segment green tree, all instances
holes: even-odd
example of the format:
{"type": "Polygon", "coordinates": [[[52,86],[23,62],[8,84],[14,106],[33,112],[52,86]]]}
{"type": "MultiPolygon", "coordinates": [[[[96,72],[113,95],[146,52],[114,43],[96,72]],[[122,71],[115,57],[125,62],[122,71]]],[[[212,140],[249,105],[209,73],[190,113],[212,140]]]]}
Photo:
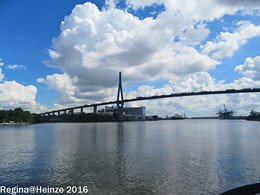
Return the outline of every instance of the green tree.
{"type": "Polygon", "coordinates": [[[18,123],[22,122],[29,123],[33,123],[34,121],[34,115],[32,114],[28,111],[24,111],[20,108],[16,108],[13,110],[0,110],[0,122],[8,122],[12,121],[18,123]]]}

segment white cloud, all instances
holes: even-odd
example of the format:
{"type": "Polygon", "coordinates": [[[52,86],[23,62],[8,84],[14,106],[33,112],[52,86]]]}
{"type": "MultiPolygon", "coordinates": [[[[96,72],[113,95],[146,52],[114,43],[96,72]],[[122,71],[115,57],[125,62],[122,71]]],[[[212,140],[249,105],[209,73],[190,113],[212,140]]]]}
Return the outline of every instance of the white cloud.
{"type": "Polygon", "coordinates": [[[164,5],[167,11],[171,11],[184,16],[188,13],[192,15],[193,19],[197,20],[204,19],[208,19],[213,20],[221,17],[225,14],[234,14],[237,10],[241,10],[247,13],[250,11],[257,10],[259,11],[260,7],[258,0],[245,0],[247,1],[241,0],[188,0],[184,1],[174,0],[127,0],[128,7],[130,7],[136,10],[141,8],[142,10],[145,6],[160,5],[164,5]]]}
{"type": "MultiPolygon", "coordinates": [[[[180,97],[161,99],[147,101],[135,102],[127,105],[130,106],[146,106],[147,113],[158,114],[162,116],[178,114],[182,114],[185,112],[187,116],[214,116],[220,107],[222,110],[224,103],[230,109],[232,109],[237,112],[237,115],[242,115],[247,116],[252,108],[260,108],[260,93],[248,93],[246,94],[212,95],[202,96],[180,97]]],[[[166,85],[161,88],[156,88],[152,86],[145,85],[139,87],[137,91],[134,91],[127,93],[127,97],[131,98],[140,96],[144,97],[147,96],[167,94],[182,92],[207,91],[233,89],[252,88],[256,87],[256,88],[260,85],[260,81],[255,81],[250,78],[244,77],[240,79],[236,80],[232,83],[226,84],[222,81],[217,81],[213,78],[206,72],[201,72],[189,75],[175,79],[176,80],[170,84],[172,85],[166,85]]]]}
{"type": "Polygon", "coordinates": [[[60,57],[59,53],[54,51],[50,49],[48,51],[51,58],[56,59],[54,58],[59,58],[60,57]]]}
{"type": "MultiPolygon", "coordinates": [[[[27,110],[31,112],[38,113],[45,112],[47,109],[47,107],[40,104],[36,102],[36,97],[37,89],[35,86],[31,85],[25,86],[15,81],[2,81],[3,77],[4,79],[4,73],[3,75],[2,70],[0,67],[0,82],[0,94],[0,109],[13,109],[19,107],[20,107],[25,110],[27,110]]],[[[26,69],[26,67],[22,65],[10,65],[5,68],[14,69],[20,68],[22,69],[26,69]]],[[[3,66],[4,64],[0,58],[0,66],[3,66]]]]}
{"type": "Polygon", "coordinates": [[[181,51],[175,56],[166,68],[164,72],[164,75],[168,75],[167,79],[171,80],[173,78],[171,74],[170,76],[169,73],[172,73],[176,78],[176,74],[177,75],[181,76],[202,71],[206,71],[210,69],[214,69],[216,65],[220,63],[219,61],[214,60],[209,57],[205,55],[201,55],[197,50],[191,47],[183,47],[181,51]]]}
{"type": "Polygon", "coordinates": [[[36,97],[37,89],[36,87],[32,85],[24,86],[20,84],[15,81],[6,81],[2,83],[0,83],[0,97],[1,95],[0,101],[1,109],[7,109],[20,107],[25,110],[29,110],[32,112],[37,112],[45,110],[46,108],[36,103],[36,97]]]}
{"type": "Polygon", "coordinates": [[[217,38],[215,42],[209,41],[203,46],[201,46],[202,50],[202,53],[209,55],[212,55],[214,58],[221,59],[225,57],[232,56],[236,50],[237,50],[243,45],[247,42],[248,39],[255,37],[260,35],[260,26],[256,26],[248,21],[241,21],[237,23],[238,27],[233,33],[227,32],[221,32],[221,33],[217,38]]]}
{"type": "Polygon", "coordinates": [[[225,6],[223,6],[220,4],[218,4],[216,0],[189,0],[185,1],[171,0],[165,0],[164,3],[168,11],[173,12],[183,17],[187,20],[196,21],[196,22],[205,20],[210,21],[220,18],[226,14],[231,14],[235,13],[237,9],[225,6]]]}
{"type": "Polygon", "coordinates": [[[59,74],[49,75],[45,78],[47,79],[39,78],[38,77],[37,82],[41,83],[45,83],[46,84],[52,89],[52,88],[57,89],[60,91],[65,91],[63,92],[72,95],[74,94],[75,88],[72,83],[76,81],[76,79],[71,79],[66,73],[64,74],[59,74]]]}
{"type": "Polygon", "coordinates": [[[233,7],[239,7],[240,9],[255,10],[260,9],[260,5],[258,0],[245,0],[247,1],[243,0],[219,0],[218,2],[223,4],[226,5],[233,7]]]}
{"type": "Polygon", "coordinates": [[[127,0],[128,7],[130,7],[134,9],[138,9],[140,8],[144,9],[145,6],[153,6],[151,5],[156,4],[158,5],[163,4],[164,1],[162,0],[127,0]]]}
{"type": "Polygon", "coordinates": [[[196,72],[198,73],[186,75],[182,77],[175,77],[171,82],[172,86],[176,92],[185,92],[200,91],[217,90],[221,89],[221,83],[223,82],[218,82],[213,78],[211,77],[209,73],[205,72],[196,72]]]}
{"type": "Polygon", "coordinates": [[[15,70],[19,69],[23,69],[26,70],[27,69],[26,66],[22,65],[18,65],[14,64],[16,65],[9,65],[5,68],[15,70]]]}
{"type": "MultiPolygon", "coordinates": [[[[214,68],[222,62],[218,60],[231,55],[251,38],[258,36],[260,27],[246,21],[236,23],[239,27],[231,32],[221,32],[215,41],[208,42],[202,47],[202,53],[196,49],[210,35],[210,29],[206,28],[206,23],[222,17],[226,14],[233,14],[240,10],[246,12],[258,8],[251,6],[255,2],[245,3],[241,2],[231,6],[230,2],[211,0],[205,0],[201,1],[195,0],[180,1],[174,0],[155,0],[145,1],[127,0],[128,6],[136,9],[157,4],[164,4],[165,10],[154,19],[148,18],[142,20],[123,10],[116,9],[114,1],[107,2],[107,9],[99,10],[94,4],[86,3],[75,7],[70,15],[65,17],[60,28],[61,32],[59,36],[53,39],[52,49],[49,50],[50,59],[47,64],[61,69],[65,73],[51,75],[36,80],[62,92],[60,103],[54,106],[59,107],[98,102],[100,96],[108,90],[105,101],[110,100],[115,100],[116,86],[111,83],[118,78],[118,72],[122,71],[124,82],[133,81],[164,79],[168,80],[170,84],[158,89],[151,86],[144,86],[126,95],[132,97],[163,94],[176,92],[214,90],[232,88],[243,88],[256,86],[252,78],[244,77],[229,84],[224,84],[224,81],[216,81],[207,71],[214,68]],[[174,41],[177,37],[179,41],[174,41]]],[[[151,109],[166,111],[171,105],[173,110],[180,112],[186,111],[192,113],[199,112],[204,113],[208,110],[214,110],[226,103],[230,105],[236,105],[240,108],[246,110],[249,106],[247,96],[238,95],[233,97],[226,96],[185,98],[152,101],[144,103],[151,109]],[[244,105],[237,100],[244,99],[244,105]]],[[[131,105],[141,105],[137,101],[131,105]]]]}
{"type": "MultiPolygon", "coordinates": [[[[4,78],[4,74],[2,72],[2,68],[0,68],[0,81],[4,78]]],[[[0,59],[0,67],[4,65],[4,62],[3,64],[1,57],[0,59]]]]}
{"type": "Polygon", "coordinates": [[[204,24],[198,24],[200,25],[190,27],[186,29],[185,33],[179,37],[181,41],[182,41],[188,44],[195,45],[200,44],[201,41],[205,40],[205,38],[209,35],[210,31],[209,29],[206,29],[206,25],[204,24]]]}
{"type": "Polygon", "coordinates": [[[4,64],[2,61],[1,57],[0,59],[0,66],[3,66],[4,64]]]}
{"type": "Polygon", "coordinates": [[[3,75],[2,70],[0,67],[0,80],[1,82],[4,77],[4,73],[3,75]]]}
{"type": "Polygon", "coordinates": [[[235,68],[235,70],[241,73],[245,76],[247,76],[253,78],[255,80],[260,80],[260,56],[256,56],[255,58],[250,58],[250,57],[246,59],[243,65],[240,65],[235,68]]]}
{"type": "MultiPolygon", "coordinates": [[[[185,75],[193,72],[206,71],[215,67],[219,62],[205,55],[200,54],[197,50],[190,46],[199,43],[208,36],[209,30],[205,28],[204,24],[193,25],[189,26],[183,35],[181,33],[183,29],[178,22],[180,18],[176,19],[171,19],[168,13],[162,15],[156,19],[148,18],[142,20],[122,10],[111,8],[100,11],[94,4],[88,3],[83,4],[75,7],[70,16],[66,16],[61,26],[61,32],[59,36],[53,40],[53,46],[49,53],[51,60],[47,62],[48,65],[61,68],[71,79],[75,77],[79,80],[73,83],[78,91],[84,93],[90,91],[98,91],[110,87],[114,87],[109,84],[118,77],[118,72],[122,70],[124,77],[124,81],[145,80],[157,79],[163,77],[169,78],[179,74],[185,75]],[[181,35],[182,43],[173,43],[175,35],[181,35]]],[[[80,96],[79,92],[74,94],[80,96]]]]}
{"type": "Polygon", "coordinates": [[[65,73],[63,74],[59,74],[49,75],[45,78],[47,79],[42,78],[38,78],[37,81],[37,82],[46,84],[50,89],[55,89],[61,92],[62,94],[60,102],[64,104],[78,103],[79,101],[74,97],[76,92],[76,87],[74,86],[77,81],[77,78],[72,79],[65,73]]]}
{"type": "Polygon", "coordinates": [[[152,86],[144,85],[139,87],[136,93],[136,95],[142,97],[146,97],[150,96],[159,95],[172,94],[174,92],[172,88],[168,83],[166,86],[165,84],[163,88],[156,88],[152,86]]]}
{"type": "Polygon", "coordinates": [[[146,6],[150,6],[154,4],[160,4],[164,5],[167,12],[169,12],[173,13],[175,17],[180,18],[182,18],[185,23],[188,24],[186,23],[192,24],[194,21],[197,22],[205,20],[209,20],[212,21],[212,20],[220,18],[226,14],[231,14],[235,13],[238,9],[238,6],[230,6],[224,5],[220,3],[216,0],[188,0],[184,1],[174,0],[151,0],[147,1],[143,0],[139,1],[140,0],[127,0],[128,6],[134,9],[144,8],[146,6]]]}

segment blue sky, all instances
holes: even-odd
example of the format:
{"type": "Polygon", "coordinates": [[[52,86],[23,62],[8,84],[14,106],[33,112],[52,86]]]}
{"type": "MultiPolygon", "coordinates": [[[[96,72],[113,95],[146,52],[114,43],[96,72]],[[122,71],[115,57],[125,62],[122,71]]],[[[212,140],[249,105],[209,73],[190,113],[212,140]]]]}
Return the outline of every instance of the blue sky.
{"type": "MultiPolygon", "coordinates": [[[[216,90],[220,89],[237,88],[259,87],[260,81],[260,3],[254,0],[244,1],[221,1],[211,0],[207,1],[189,0],[185,3],[181,1],[159,0],[90,1],[76,0],[0,0],[0,109],[12,109],[18,106],[36,113],[54,109],[111,100],[116,99],[116,81],[118,72],[122,70],[124,85],[124,91],[127,98],[142,96],[165,94],[187,91],[216,90]]],[[[146,106],[147,112],[164,116],[184,112],[191,116],[206,115],[214,115],[217,110],[225,104],[240,114],[246,114],[253,108],[260,110],[260,96],[256,94],[242,95],[169,99],[134,103],[128,106],[146,106]]]]}
{"type": "Polygon", "coordinates": [[[58,101],[60,94],[58,91],[53,90],[49,91],[46,86],[37,83],[36,79],[40,77],[44,77],[49,74],[62,73],[62,71],[58,68],[51,68],[42,63],[46,60],[49,59],[48,50],[51,46],[53,38],[59,35],[60,31],[59,27],[65,16],[70,14],[73,8],[78,4],[86,2],[87,1],[73,0],[59,0],[55,1],[47,0],[41,0],[37,1],[31,0],[22,1],[12,0],[0,0],[0,23],[1,27],[0,34],[0,53],[2,61],[7,65],[20,64],[26,66],[26,70],[22,69],[12,70],[2,68],[5,75],[5,80],[11,81],[14,80],[24,85],[32,85],[36,86],[38,90],[37,95],[37,99],[39,103],[46,105],[49,107],[53,106],[54,101],[58,101]]]}

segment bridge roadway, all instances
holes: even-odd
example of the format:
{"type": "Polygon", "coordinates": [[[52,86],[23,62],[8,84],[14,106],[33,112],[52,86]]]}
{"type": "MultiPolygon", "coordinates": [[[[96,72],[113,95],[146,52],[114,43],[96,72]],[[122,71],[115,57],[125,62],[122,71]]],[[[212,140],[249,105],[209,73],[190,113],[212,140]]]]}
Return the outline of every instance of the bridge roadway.
{"type": "MultiPolygon", "coordinates": [[[[126,102],[130,102],[146,100],[157,99],[164,98],[177,97],[190,96],[207,95],[226,94],[245,93],[260,92],[260,88],[246,88],[242,89],[232,89],[213,91],[207,91],[193,92],[189,92],[177,93],[166,95],[158,95],[146,97],[139,97],[131,99],[126,99],[122,101],[126,102]]],[[[75,109],[80,109],[82,114],[83,112],[83,108],[92,107],[94,108],[94,113],[98,112],[97,111],[97,107],[99,106],[115,104],[118,102],[116,101],[110,101],[108,102],[107,102],[92,104],[74,107],[63,109],[50,111],[50,112],[41,113],[40,115],[43,116],[50,115],[52,114],[53,115],[57,112],[59,116],[63,111],[65,115],[66,114],[68,110],[72,115],[75,109]]]]}

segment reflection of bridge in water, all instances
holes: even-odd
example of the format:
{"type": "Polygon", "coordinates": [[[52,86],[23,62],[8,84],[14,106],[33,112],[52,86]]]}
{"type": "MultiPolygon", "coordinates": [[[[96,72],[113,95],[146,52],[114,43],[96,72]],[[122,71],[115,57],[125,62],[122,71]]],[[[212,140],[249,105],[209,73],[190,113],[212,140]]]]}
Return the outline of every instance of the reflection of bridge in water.
{"type": "Polygon", "coordinates": [[[190,96],[209,95],[226,94],[247,93],[260,92],[260,88],[254,88],[234,89],[220,90],[214,91],[210,91],[190,92],[176,93],[165,95],[159,95],[144,97],[140,97],[129,99],[123,99],[122,85],[121,82],[121,73],[119,73],[119,83],[117,99],[116,101],[110,101],[101,103],[91,104],[74,107],[56,110],[51,111],[39,114],[42,116],[48,116],[55,115],[55,113],[57,113],[59,117],[61,114],[73,114],[75,109],[76,110],[80,110],[80,113],[83,113],[83,109],[86,108],[92,107],[93,108],[93,112],[96,113],[97,111],[97,107],[100,106],[108,105],[117,104],[117,105],[119,109],[118,110],[122,109],[124,103],[129,102],[141,101],[148,100],[165,98],[178,97],[190,96]],[[118,99],[121,97],[121,100],[118,99]]]}

